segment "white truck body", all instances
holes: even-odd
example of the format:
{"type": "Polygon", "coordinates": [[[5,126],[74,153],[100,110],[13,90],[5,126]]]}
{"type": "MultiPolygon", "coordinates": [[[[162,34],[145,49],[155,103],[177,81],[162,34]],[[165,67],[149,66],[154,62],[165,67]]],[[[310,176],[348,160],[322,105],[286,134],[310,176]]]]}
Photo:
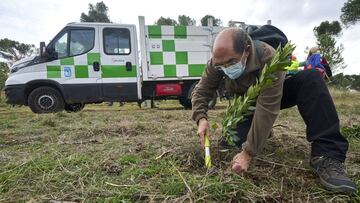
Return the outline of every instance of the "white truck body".
{"type": "Polygon", "coordinates": [[[141,101],[147,99],[155,99],[172,98],[179,99],[183,105],[189,107],[190,101],[189,96],[193,88],[200,78],[206,66],[207,61],[211,58],[211,46],[216,35],[224,27],[182,26],[169,26],[145,25],[145,18],[139,16],[139,41],[137,37],[136,25],[105,23],[70,23],[57,34],[46,47],[41,47],[42,55],[26,59],[14,64],[11,68],[9,77],[6,83],[5,91],[10,104],[16,104],[29,105],[34,112],[51,112],[61,110],[49,107],[57,98],[50,98],[51,94],[44,90],[40,91],[42,95],[30,95],[35,89],[46,86],[54,89],[60,93],[65,107],[73,105],[107,101],[141,101]],[[34,110],[33,105],[37,105],[43,109],[34,110]]]}

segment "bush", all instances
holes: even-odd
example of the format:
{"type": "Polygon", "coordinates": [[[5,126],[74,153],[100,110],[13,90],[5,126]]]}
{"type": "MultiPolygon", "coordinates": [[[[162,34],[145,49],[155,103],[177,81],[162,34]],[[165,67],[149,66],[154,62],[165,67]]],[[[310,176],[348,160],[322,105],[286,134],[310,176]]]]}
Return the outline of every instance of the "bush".
{"type": "Polygon", "coordinates": [[[350,127],[343,127],[341,128],[341,132],[345,137],[350,138],[360,138],[360,126],[358,125],[354,125],[350,127]]]}
{"type": "Polygon", "coordinates": [[[0,85],[1,85],[0,87],[4,87],[5,82],[7,78],[9,69],[7,64],[3,62],[0,62],[0,85]]]}
{"type": "Polygon", "coordinates": [[[5,86],[5,82],[8,76],[8,73],[9,69],[6,63],[0,62],[0,101],[1,103],[3,99],[2,98],[3,90],[5,86]]]}
{"type": "Polygon", "coordinates": [[[343,75],[343,72],[332,77],[330,84],[332,86],[342,89],[353,89],[359,91],[360,91],[360,75],[343,75]]]}

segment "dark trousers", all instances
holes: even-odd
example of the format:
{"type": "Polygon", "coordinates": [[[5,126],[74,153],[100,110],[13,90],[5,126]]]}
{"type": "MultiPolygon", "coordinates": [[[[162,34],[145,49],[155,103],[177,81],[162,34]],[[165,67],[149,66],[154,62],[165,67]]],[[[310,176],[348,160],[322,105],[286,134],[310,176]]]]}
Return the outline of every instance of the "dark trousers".
{"type": "MultiPolygon", "coordinates": [[[[339,119],[332,99],[324,80],[318,72],[310,70],[304,70],[284,80],[283,93],[281,104],[281,109],[289,108],[297,105],[299,111],[307,127],[306,131],[307,139],[311,144],[311,156],[324,156],[336,159],[341,161],[345,160],[348,147],[348,141],[340,134],[339,123],[339,119]]],[[[245,141],[252,122],[252,117],[244,122],[238,124],[237,130],[240,142],[236,143],[239,147],[245,141]]]]}

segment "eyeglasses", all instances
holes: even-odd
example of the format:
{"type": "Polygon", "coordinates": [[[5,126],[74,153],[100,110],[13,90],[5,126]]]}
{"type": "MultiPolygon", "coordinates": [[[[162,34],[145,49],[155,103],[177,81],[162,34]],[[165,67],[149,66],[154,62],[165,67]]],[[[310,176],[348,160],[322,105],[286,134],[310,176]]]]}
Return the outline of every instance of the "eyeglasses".
{"type": "Polygon", "coordinates": [[[232,61],[226,64],[213,66],[217,69],[222,70],[231,66],[239,62],[235,60],[232,61]]]}

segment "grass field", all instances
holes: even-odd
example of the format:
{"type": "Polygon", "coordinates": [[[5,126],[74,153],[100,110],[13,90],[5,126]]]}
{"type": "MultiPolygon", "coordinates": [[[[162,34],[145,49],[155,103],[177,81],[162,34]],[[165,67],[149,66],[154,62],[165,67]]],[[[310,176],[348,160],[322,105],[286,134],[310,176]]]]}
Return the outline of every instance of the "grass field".
{"type": "MultiPolygon", "coordinates": [[[[282,111],[274,126],[274,136],[270,138],[264,152],[252,162],[249,173],[243,176],[234,174],[229,170],[229,163],[237,150],[222,153],[216,143],[220,135],[220,129],[212,134],[212,158],[217,170],[214,174],[208,174],[203,164],[203,150],[199,147],[196,126],[190,117],[192,111],[184,109],[175,101],[160,101],[157,109],[144,108],[140,110],[136,104],[127,103],[122,108],[116,103],[112,107],[102,104],[86,106],[82,113],[61,113],[41,115],[34,114],[26,107],[9,107],[2,101],[0,107],[0,202],[41,202],[62,201],[85,202],[134,202],[138,201],[153,202],[235,202],[239,201],[294,202],[360,202],[359,192],[357,196],[348,196],[329,192],[321,188],[318,180],[308,165],[310,149],[305,137],[305,126],[295,107],[282,111]]],[[[360,141],[359,128],[355,128],[360,125],[360,93],[350,93],[332,90],[333,95],[344,131],[349,138],[350,144],[346,166],[347,172],[360,188],[360,141]]],[[[216,110],[210,111],[211,120],[220,123],[222,115],[227,105],[226,101],[217,105],[216,110]]]]}

